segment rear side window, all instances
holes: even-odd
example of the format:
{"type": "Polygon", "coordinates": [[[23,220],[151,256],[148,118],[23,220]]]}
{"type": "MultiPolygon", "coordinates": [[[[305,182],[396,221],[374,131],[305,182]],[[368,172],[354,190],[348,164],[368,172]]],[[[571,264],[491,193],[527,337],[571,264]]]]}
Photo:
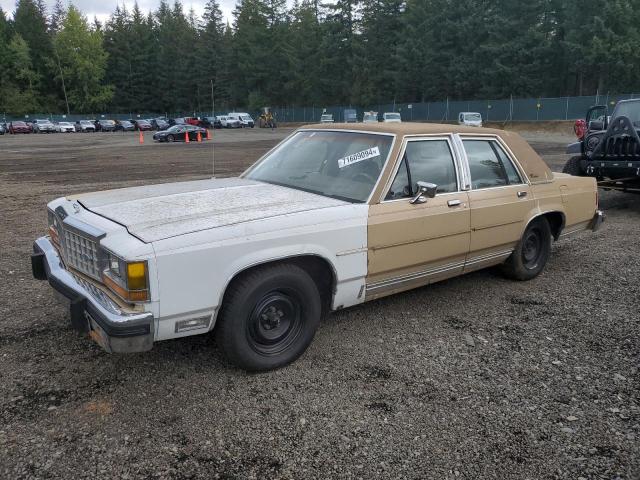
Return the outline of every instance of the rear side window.
{"type": "Polygon", "coordinates": [[[390,200],[412,197],[418,193],[417,182],[422,181],[436,184],[438,186],[437,193],[448,193],[457,191],[457,178],[454,160],[449,144],[446,140],[408,141],[403,159],[400,165],[392,186],[385,199],[390,200]]]}
{"type": "Polygon", "coordinates": [[[521,184],[522,180],[514,166],[504,151],[496,141],[490,140],[463,140],[463,142],[468,159],[473,189],[480,189],[504,186],[511,184],[521,184]]]}

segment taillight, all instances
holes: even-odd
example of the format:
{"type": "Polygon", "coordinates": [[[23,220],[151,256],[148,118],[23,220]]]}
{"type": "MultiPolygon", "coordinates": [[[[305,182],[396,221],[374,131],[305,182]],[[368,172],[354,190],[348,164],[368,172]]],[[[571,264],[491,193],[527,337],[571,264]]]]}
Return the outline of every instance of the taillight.
{"type": "Polygon", "coordinates": [[[574,126],[574,131],[578,139],[581,140],[583,139],[587,131],[587,126],[586,121],[582,119],[579,119],[575,121],[574,126]]]}

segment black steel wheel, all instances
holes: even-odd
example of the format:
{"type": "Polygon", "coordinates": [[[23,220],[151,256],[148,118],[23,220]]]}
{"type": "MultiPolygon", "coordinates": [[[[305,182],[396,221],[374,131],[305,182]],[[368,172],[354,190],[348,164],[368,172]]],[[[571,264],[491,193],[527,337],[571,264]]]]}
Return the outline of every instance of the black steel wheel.
{"type": "Polygon", "coordinates": [[[503,272],[510,278],[518,280],[529,280],[534,278],[540,274],[544,268],[550,256],[552,236],[550,227],[547,219],[542,216],[531,221],[525,230],[521,239],[513,253],[502,266],[503,272]]]}
{"type": "Polygon", "coordinates": [[[251,371],[270,370],[289,364],[300,356],[310,344],[314,336],[322,315],[322,306],[320,293],[316,284],[306,271],[296,265],[283,263],[256,268],[235,279],[227,289],[216,327],[217,342],[228,359],[238,367],[251,371]]]}
{"type": "Polygon", "coordinates": [[[301,317],[302,307],[297,291],[286,291],[274,290],[266,294],[257,304],[250,315],[246,328],[247,339],[251,347],[259,353],[265,355],[278,355],[292,344],[300,333],[303,322],[301,317]]]}

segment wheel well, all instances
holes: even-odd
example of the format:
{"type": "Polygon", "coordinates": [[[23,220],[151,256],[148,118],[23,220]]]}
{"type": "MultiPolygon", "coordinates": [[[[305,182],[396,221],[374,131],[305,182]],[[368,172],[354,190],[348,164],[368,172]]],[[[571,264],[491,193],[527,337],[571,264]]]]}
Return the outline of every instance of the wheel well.
{"type": "Polygon", "coordinates": [[[336,275],[332,266],[328,260],[316,255],[302,255],[269,261],[248,267],[236,273],[228,283],[223,294],[221,306],[224,302],[227,292],[232,284],[243,276],[249,273],[260,269],[264,267],[279,264],[293,264],[304,270],[313,279],[317,286],[321,296],[323,308],[323,316],[327,314],[331,308],[331,303],[336,283],[336,275]]]}
{"type": "Polygon", "coordinates": [[[563,213],[559,212],[549,212],[542,215],[548,222],[554,239],[557,241],[564,228],[565,224],[565,218],[563,213]]]}

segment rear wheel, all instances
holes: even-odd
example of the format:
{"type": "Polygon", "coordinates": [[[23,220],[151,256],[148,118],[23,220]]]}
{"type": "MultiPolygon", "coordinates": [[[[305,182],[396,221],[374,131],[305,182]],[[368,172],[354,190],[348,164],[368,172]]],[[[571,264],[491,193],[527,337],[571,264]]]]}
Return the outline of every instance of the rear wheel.
{"type": "Polygon", "coordinates": [[[575,176],[581,176],[585,174],[582,169],[581,164],[582,157],[576,156],[569,159],[566,163],[563,168],[562,173],[566,173],[575,176]]]}
{"type": "Polygon", "coordinates": [[[175,139],[174,135],[170,134],[166,137],[166,141],[169,142],[175,142],[175,139]]]}
{"type": "Polygon", "coordinates": [[[238,367],[253,371],[274,369],[290,363],[299,357],[307,348],[313,339],[321,318],[322,310],[320,294],[314,280],[300,267],[289,264],[278,264],[260,268],[243,275],[232,283],[227,290],[216,328],[217,342],[229,360],[238,367]]]}
{"type": "Polygon", "coordinates": [[[549,224],[546,218],[540,217],[530,222],[516,248],[512,254],[502,266],[502,270],[507,277],[521,281],[533,279],[542,272],[550,256],[552,236],[549,224]]]}

